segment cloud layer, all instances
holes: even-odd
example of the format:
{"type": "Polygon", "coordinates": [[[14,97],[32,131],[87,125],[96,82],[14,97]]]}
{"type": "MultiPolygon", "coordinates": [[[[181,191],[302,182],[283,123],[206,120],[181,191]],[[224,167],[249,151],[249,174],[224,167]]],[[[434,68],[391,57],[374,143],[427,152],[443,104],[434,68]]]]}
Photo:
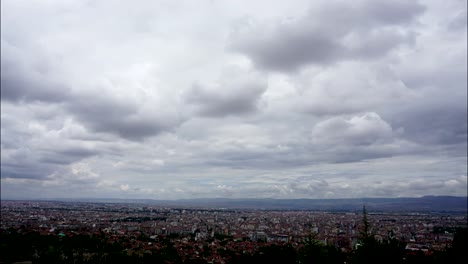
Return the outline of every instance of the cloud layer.
{"type": "Polygon", "coordinates": [[[112,197],[169,199],[203,197],[337,198],[346,197],[391,197],[433,195],[467,195],[467,48],[466,1],[321,1],[315,2],[296,0],[286,4],[257,1],[249,4],[226,1],[145,1],[134,3],[127,1],[7,1],[1,1],[1,198],[112,197]]]}

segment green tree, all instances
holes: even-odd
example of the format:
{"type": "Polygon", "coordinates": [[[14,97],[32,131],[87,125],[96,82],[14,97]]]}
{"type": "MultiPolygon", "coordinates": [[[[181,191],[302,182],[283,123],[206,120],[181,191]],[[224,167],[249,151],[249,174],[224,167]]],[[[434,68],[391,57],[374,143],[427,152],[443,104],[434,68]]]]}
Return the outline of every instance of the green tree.
{"type": "Polygon", "coordinates": [[[369,238],[369,237],[373,237],[371,233],[370,226],[368,219],[368,214],[365,205],[363,205],[363,227],[361,231],[360,232],[362,239],[365,240],[369,238]]]}
{"type": "Polygon", "coordinates": [[[433,263],[452,263],[456,264],[461,263],[466,263],[467,258],[465,253],[468,252],[468,228],[457,228],[455,232],[453,240],[451,246],[446,248],[446,250],[441,252],[437,252],[434,255],[434,259],[433,263]]]}
{"type": "Polygon", "coordinates": [[[306,240],[304,241],[303,246],[298,253],[298,263],[312,263],[335,264],[342,264],[345,260],[345,255],[337,248],[333,246],[329,245],[324,245],[315,239],[315,235],[310,232],[306,240]]]}
{"type": "Polygon", "coordinates": [[[383,241],[378,241],[372,231],[372,228],[368,220],[368,215],[365,206],[363,206],[363,218],[362,229],[360,232],[361,237],[360,238],[357,247],[354,251],[352,262],[354,264],[373,264],[371,263],[394,264],[403,263],[405,255],[405,251],[406,243],[405,243],[394,238],[390,238],[383,241]]]}

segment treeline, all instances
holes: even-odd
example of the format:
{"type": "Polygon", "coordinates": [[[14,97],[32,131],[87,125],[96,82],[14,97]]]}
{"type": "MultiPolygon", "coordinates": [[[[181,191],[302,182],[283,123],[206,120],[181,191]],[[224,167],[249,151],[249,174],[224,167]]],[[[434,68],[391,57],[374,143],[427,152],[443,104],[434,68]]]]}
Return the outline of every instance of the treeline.
{"type": "Polygon", "coordinates": [[[233,259],[230,263],[281,263],[300,264],[304,263],[339,264],[347,263],[352,264],[426,264],[444,264],[449,263],[453,264],[464,263],[468,260],[468,228],[459,228],[456,232],[451,246],[442,251],[433,251],[426,255],[423,251],[407,251],[405,242],[395,239],[390,239],[382,241],[376,240],[374,236],[369,236],[361,239],[360,244],[356,249],[348,253],[342,252],[339,248],[328,245],[324,245],[311,238],[304,242],[301,248],[296,250],[289,244],[282,246],[272,245],[262,248],[256,253],[252,255],[240,255],[237,259],[233,259]]]}
{"type": "MultiPolygon", "coordinates": [[[[238,264],[251,263],[281,263],[285,264],[320,263],[342,264],[347,263],[354,264],[369,263],[410,264],[429,263],[433,264],[444,263],[466,263],[468,248],[468,229],[464,228],[456,231],[452,245],[448,247],[443,251],[434,251],[429,254],[419,251],[414,252],[405,250],[406,243],[395,239],[380,241],[376,240],[372,235],[362,237],[357,248],[351,252],[346,253],[333,246],[320,244],[311,236],[298,247],[294,247],[290,244],[277,245],[273,244],[261,247],[254,253],[235,252],[222,247],[215,249],[211,248],[206,245],[200,248],[198,256],[180,256],[173,243],[168,239],[161,241],[157,250],[131,249],[133,241],[140,238],[119,237],[117,241],[112,241],[103,233],[96,235],[77,235],[71,236],[41,235],[36,232],[19,233],[12,229],[0,234],[0,263],[11,263],[23,261],[32,261],[32,263],[116,263],[206,263],[209,256],[218,255],[228,263],[238,264]]],[[[224,242],[233,238],[227,237],[216,237],[224,242]]]]}

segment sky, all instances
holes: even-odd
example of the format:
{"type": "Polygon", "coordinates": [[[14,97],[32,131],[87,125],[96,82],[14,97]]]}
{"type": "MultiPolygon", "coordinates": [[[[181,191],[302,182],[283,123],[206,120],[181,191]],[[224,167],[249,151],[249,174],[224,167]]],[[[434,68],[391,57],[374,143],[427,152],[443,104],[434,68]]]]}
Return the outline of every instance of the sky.
{"type": "Polygon", "coordinates": [[[413,197],[428,195],[467,196],[467,1],[426,0],[286,1],[148,0],[128,1],[106,0],[1,0],[1,199],[58,198],[137,198],[160,199],[229,198],[324,198],[413,197]]]}

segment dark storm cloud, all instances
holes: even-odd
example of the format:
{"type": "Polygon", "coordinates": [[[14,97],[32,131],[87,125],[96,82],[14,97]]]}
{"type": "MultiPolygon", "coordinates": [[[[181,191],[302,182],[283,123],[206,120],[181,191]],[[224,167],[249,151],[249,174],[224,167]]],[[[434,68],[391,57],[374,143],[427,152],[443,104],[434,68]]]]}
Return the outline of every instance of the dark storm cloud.
{"type": "Polygon", "coordinates": [[[350,59],[363,59],[380,57],[403,44],[411,44],[414,40],[414,33],[399,26],[409,23],[423,11],[424,7],[417,2],[397,1],[352,1],[354,2],[327,3],[312,9],[303,17],[299,19],[266,25],[252,25],[248,28],[232,34],[230,48],[234,50],[245,54],[258,66],[265,69],[281,71],[291,71],[308,64],[328,64],[336,61],[350,59]]]}

